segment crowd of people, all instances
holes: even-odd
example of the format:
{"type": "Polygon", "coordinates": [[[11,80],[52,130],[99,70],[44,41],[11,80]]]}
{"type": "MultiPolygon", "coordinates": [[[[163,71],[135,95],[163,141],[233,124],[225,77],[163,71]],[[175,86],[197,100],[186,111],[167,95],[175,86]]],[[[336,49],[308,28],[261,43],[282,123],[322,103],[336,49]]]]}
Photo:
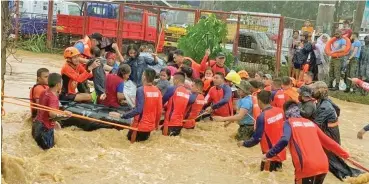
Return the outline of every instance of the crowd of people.
{"type": "Polygon", "coordinates": [[[288,60],[290,64],[289,75],[299,80],[303,79],[300,73],[309,71],[314,74],[313,78],[314,80],[325,81],[332,90],[343,90],[346,92],[355,92],[359,89],[347,78],[359,78],[365,81],[369,81],[369,60],[368,56],[369,40],[369,35],[364,38],[365,45],[363,45],[359,39],[359,34],[351,31],[349,21],[343,21],[343,29],[337,29],[333,35],[336,40],[333,43],[328,41],[332,39],[328,34],[320,33],[315,33],[310,21],[306,21],[301,30],[295,30],[289,43],[289,49],[288,60]],[[327,46],[332,52],[328,53],[325,51],[327,46]],[[345,54],[336,54],[342,52],[345,51],[345,54]],[[348,52],[346,52],[346,48],[350,48],[348,52]]]}
{"type": "MultiPolygon", "coordinates": [[[[101,34],[95,33],[77,42],[74,46],[66,49],[64,53],[65,63],[60,73],[50,73],[45,67],[37,70],[37,84],[31,89],[30,98],[32,102],[58,109],[59,101],[70,101],[101,104],[113,108],[131,104],[133,109],[122,114],[115,112],[109,114],[112,118],[133,119],[131,126],[138,130],[129,130],[127,137],[131,142],[148,140],[152,131],[160,129],[165,136],[179,136],[183,128],[194,129],[197,121],[208,119],[225,123],[225,127],[236,122],[239,126],[236,137],[239,146],[251,147],[260,143],[263,156],[260,170],[273,171],[279,170],[286,159],[286,147],[289,146],[295,169],[295,183],[322,183],[328,169],[340,179],[350,176],[356,176],[362,172],[347,166],[343,160],[350,156],[340,145],[339,121],[340,109],[328,97],[328,85],[322,80],[314,83],[316,75],[313,71],[303,70],[294,73],[302,79],[287,76],[277,77],[261,72],[253,73],[242,70],[237,72],[226,67],[225,62],[226,58],[224,53],[217,53],[215,60],[209,59],[210,50],[204,51],[204,56],[200,64],[188,57],[180,50],[169,53],[166,66],[159,69],[151,68],[158,65],[160,58],[145,47],[138,49],[134,46],[129,46],[124,58],[115,43],[104,49],[104,40],[101,34]],[[136,86],[134,104],[129,103],[125,94],[126,84],[130,82],[136,86]],[[87,82],[91,80],[95,89],[91,94],[87,82]]],[[[56,119],[70,117],[72,112],[58,113],[31,109],[34,120],[32,134],[38,145],[45,150],[54,147],[54,128],[61,128],[56,119]]],[[[311,57],[308,53],[312,53],[314,46],[308,41],[308,36],[302,35],[299,40],[297,32],[294,36],[293,61],[301,59],[305,62],[294,62],[295,69],[301,69],[311,57]]],[[[358,62],[359,47],[348,58],[350,62],[358,62]]],[[[350,75],[354,84],[358,84],[368,89],[368,84],[350,75]]],[[[343,41],[339,41],[337,52],[345,45],[343,41]]],[[[322,46],[328,38],[321,35],[322,46]]]]}

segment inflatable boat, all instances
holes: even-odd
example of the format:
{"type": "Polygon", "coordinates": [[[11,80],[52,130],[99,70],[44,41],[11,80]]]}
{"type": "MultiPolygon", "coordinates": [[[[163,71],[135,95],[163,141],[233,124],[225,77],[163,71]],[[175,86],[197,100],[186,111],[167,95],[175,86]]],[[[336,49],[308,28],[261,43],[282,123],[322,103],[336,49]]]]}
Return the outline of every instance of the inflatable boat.
{"type": "MultiPolygon", "coordinates": [[[[128,106],[123,106],[119,108],[111,108],[101,105],[89,104],[83,103],[69,102],[65,102],[61,104],[61,110],[66,110],[79,115],[85,116],[91,118],[97,119],[123,125],[130,125],[133,119],[121,119],[113,118],[109,116],[109,112],[116,112],[123,113],[129,111],[131,108],[128,106]]],[[[99,122],[91,121],[78,118],[72,117],[67,119],[61,120],[60,121],[62,128],[71,126],[75,126],[84,130],[85,131],[91,131],[96,130],[102,128],[108,128],[123,129],[118,127],[110,125],[103,124],[99,122]]]]}

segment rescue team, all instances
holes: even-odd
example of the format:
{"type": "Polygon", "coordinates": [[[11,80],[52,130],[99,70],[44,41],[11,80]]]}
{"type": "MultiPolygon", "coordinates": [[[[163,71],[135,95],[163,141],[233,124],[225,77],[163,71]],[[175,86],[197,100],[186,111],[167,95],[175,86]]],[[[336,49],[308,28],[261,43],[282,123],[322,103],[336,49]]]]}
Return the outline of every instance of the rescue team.
{"type": "MultiPolygon", "coordinates": [[[[324,150],[329,150],[337,156],[347,159],[349,155],[338,143],[326,135],[314,121],[301,116],[303,110],[301,104],[305,96],[312,96],[317,90],[311,80],[311,75],[307,73],[301,86],[307,87],[311,90],[300,91],[296,88],[297,84],[294,80],[288,77],[277,78],[273,79],[270,74],[257,73],[252,80],[246,70],[242,70],[237,73],[228,69],[225,65],[225,57],[224,53],[218,53],[215,59],[209,61],[210,50],[206,51],[200,65],[185,57],[182,51],[178,50],[171,54],[175,62],[166,69],[161,69],[159,82],[156,82],[157,72],[147,66],[157,64],[158,58],[154,53],[152,58],[141,56],[139,50],[133,46],[129,47],[126,54],[128,58],[124,61],[115,42],[111,46],[115,52],[105,52],[106,59],[101,56],[93,58],[91,53],[95,53],[96,49],[103,49],[104,44],[102,35],[97,32],[77,42],[75,46],[67,48],[64,53],[65,63],[61,70],[61,74],[49,72],[46,68],[42,68],[37,71],[37,84],[30,90],[30,98],[32,102],[58,109],[60,100],[92,103],[93,97],[86,88],[86,80],[92,80],[99,83],[104,82],[104,87],[95,102],[106,106],[116,108],[125,103],[124,88],[124,83],[129,80],[133,81],[137,86],[135,108],[123,114],[112,112],[108,115],[115,118],[134,119],[131,126],[137,128],[137,132],[130,130],[127,135],[128,141],[144,141],[148,139],[152,131],[160,128],[164,136],[176,136],[180,135],[182,128],[194,129],[199,118],[209,118],[215,121],[225,121],[227,126],[233,122],[237,122],[239,127],[236,137],[238,146],[252,147],[260,143],[263,156],[260,170],[275,171],[282,168],[282,164],[286,159],[286,148],[288,144],[295,169],[295,183],[311,183],[318,184],[323,182],[329,167],[327,156],[324,150]],[[107,72],[102,72],[95,71],[101,67],[107,72]],[[120,64],[114,60],[117,54],[120,64]],[[164,112],[164,120],[160,119],[164,112]],[[198,78],[203,74],[203,79],[198,78]]],[[[70,117],[72,112],[57,113],[31,109],[34,120],[31,134],[42,149],[48,149],[54,147],[54,129],[60,128],[57,119],[70,117]]],[[[351,80],[367,89],[368,84],[364,84],[357,79],[351,80]]],[[[361,138],[367,128],[359,134],[361,138]]]]}

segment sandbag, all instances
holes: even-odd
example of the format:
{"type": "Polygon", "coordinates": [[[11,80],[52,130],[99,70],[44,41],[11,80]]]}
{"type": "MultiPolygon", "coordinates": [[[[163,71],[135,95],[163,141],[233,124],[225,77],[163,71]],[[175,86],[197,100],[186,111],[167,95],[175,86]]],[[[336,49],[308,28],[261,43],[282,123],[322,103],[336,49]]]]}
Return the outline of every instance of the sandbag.
{"type": "MultiPolygon", "coordinates": [[[[117,119],[109,117],[109,112],[116,112],[123,113],[130,110],[132,108],[125,106],[127,107],[115,108],[109,108],[102,105],[87,104],[83,103],[69,102],[61,106],[61,110],[66,110],[76,114],[92,118],[110,122],[123,125],[130,125],[133,119],[117,119]]],[[[108,128],[123,129],[121,128],[110,125],[103,124],[98,122],[81,119],[79,118],[72,117],[65,120],[61,120],[60,123],[62,127],[75,126],[82,129],[86,131],[91,131],[96,130],[102,128],[108,128]]]]}

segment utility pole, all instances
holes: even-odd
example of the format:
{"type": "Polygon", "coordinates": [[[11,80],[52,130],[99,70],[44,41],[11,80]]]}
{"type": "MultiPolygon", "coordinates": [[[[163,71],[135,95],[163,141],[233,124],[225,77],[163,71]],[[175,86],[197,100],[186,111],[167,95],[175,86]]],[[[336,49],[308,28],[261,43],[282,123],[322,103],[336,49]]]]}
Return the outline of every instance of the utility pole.
{"type": "Polygon", "coordinates": [[[355,32],[359,32],[361,27],[363,17],[365,9],[366,1],[358,1],[357,4],[355,15],[353,22],[353,31],[355,32]]]}

